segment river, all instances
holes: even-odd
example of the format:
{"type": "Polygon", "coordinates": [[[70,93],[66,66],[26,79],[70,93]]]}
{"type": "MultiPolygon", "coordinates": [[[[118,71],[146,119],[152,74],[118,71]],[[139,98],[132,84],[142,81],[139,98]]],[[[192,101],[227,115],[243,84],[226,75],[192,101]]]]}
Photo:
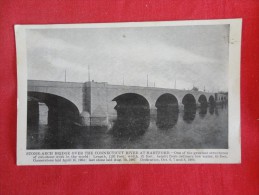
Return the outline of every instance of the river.
{"type": "Polygon", "coordinates": [[[132,119],[116,119],[112,121],[109,127],[80,127],[72,124],[64,123],[60,124],[55,127],[49,127],[46,122],[47,118],[47,110],[40,109],[40,119],[38,125],[28,125],[27,132],[27,149],[224,149],[228,148],[228,106],[219,106],[215,107],[199,108],[190,113],[182,111],[169,114],[161,115],[156,119],[151,117],[145,117],[133,122],[132,119]]]}

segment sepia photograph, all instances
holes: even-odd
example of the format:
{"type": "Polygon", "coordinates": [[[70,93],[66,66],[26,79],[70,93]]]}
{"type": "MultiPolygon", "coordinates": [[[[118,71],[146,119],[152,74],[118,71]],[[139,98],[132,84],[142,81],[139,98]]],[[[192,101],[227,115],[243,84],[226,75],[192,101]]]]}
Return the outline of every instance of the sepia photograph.
{"type": "Polygon", "coordinates": [[[217,23],[193,23],[172,25],[173,21],[140,23],[94,24],[69,26],[63,25],[41,25],[24,28],[23,50],[26,66],[26,96],[26,123],[25,128],[26,150],[105,149],[229,149],[229,111],[230,91],[229,86],[231,74],[230,69],[230,48],[231,42],[229,22],[217,23]]]}

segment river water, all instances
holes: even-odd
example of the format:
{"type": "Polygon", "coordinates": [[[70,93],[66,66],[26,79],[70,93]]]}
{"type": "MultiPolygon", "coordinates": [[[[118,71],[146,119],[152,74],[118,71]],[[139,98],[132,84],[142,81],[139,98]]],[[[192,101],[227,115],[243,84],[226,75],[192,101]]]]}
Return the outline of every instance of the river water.
{"type": "Polygon", "coordinates": [[[228,107],[223,105],[221,106],[194,109],[191,113],[182,111],[169,114],[161,115],[156,119],[147,117],[132,121],[132,119],[116,119],[112,121],[108,127],[81,127],[63,122],[55,127],[49,127],[46,122],[47,120],[47,110],[40,109],[40,119],[38,125],[28,125],[27,132],[27,149],[224,149],[228,148],[228,107]]]}

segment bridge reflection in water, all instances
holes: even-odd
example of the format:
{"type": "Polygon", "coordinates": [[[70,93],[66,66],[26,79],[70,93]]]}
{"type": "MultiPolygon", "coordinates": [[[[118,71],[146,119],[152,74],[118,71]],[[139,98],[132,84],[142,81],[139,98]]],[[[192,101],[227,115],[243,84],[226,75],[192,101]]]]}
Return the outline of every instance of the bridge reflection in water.
{"type": "Polygon", "coordinates": [[[148,129],[150,121],[150,114],[149,105],[145,98],[136,94],[128,94],[126,95],[121,95],[114,99],[117,103],[116,107],[115,105],[115,109],[117,112],[117,120],[115,120],[112,130],[113,135],[114,135],[118,137],[123,136],[131,136],[133,137],[144,134],[147,129],[148,129]]]}
{"type": "Polygon", "coordinates": [[[151,148],[227,148],[228,144],[228,111],[227,107],[228,93],[218,92],[218,93],[194,90],[185,90],[165,88],[133,86],[113,85],[107,83],[91,82],[78,83],[72,82],[42,81],[28,80],[28,109],[27,148],[33,149],[42,148],[50,149],[81,148],[133,148],[131,149],[151,148]]]}
{"type": "Polygon", "coordinates": [[[171,94],[162,94],[158,99],[156,103],[157,113],[157,119],[156,124],[159,129],[168,129],[174,127],[175,124],[177,123],[179,110],[178,106],[178,102],[175,96],[171,94]]]}
{"type": "Polygon", "coordinates": [[[192,149],[207,148],[228,148],[228,124],[227,119],[228,112],[227,105],[202,105],[197,108],[192,104],[184,103],[185,109],[180,112],[172,97],[167,96],[161,98],[157,105],[157,117],[150,117],[150,112],[145,101],[138,97],[132,102],[125,99],[127,97],[119,97],[115,108],[118,114],[117,118],[110,121],[111,127],[81,127],[67,120],[59,119],[58,123],[54,125],[48,125],[46,114],[47,114],[47,107],[40,103],[40,110],[39,121],[37,124],[28,122],[27,149],[86,149],[90,148],[103,149],[108,148],[115,149],[119,148],[140,149],[150,149],[175,148],[179,149],[184,148],[192,149]],[[165,102],[169,102],[169,105],[165,105],[165,102]]]}

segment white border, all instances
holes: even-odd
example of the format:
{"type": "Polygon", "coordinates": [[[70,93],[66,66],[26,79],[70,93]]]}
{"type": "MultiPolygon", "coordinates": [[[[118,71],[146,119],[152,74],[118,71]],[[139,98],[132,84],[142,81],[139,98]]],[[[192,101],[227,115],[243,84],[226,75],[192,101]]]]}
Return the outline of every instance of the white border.
{"type": "Polygon", "coordinates": [[[41,25],[15,25],[15,33],[16,43],[17,59],[18,93],[17,105],[18,109],[17,128],[17,165],[50,165],[83,164],[152,164],[206,164],[233,163],[241,163],[241,148],[240,125],[240,61],[241,37],[242,19],[226,19],[222,20],[201,20],[179,21],[153,22],[138,22],[116,23],[108,23],[76,24],[63,24],[41,25]],[[26,37],[25,31],[28,29],[46,29],[79,28],[100,28],[143,27],[175,26],[202,25],[221,25],[223,24],[230,24],[229,47],[229,67],[228,71],[229,103],[229,124],[228,129],[229,149],[151,149],[126,150],[118,149],[87,149],[51,150],[26,150],[27,108],[27,70],[26,37]],[[197,152],[216,152],[214,151],[228,152],[228,158],[216,158],[198,159],[194,162],[180,162],[162,161],[158,162],[136,161],[106,162],[77,162],[67,163],[63,162],[59,163],[33,162],[32,157],[25,154],[29,151],[39,152],[71,151],[121,151],[161,151],[180,152],[184,151],[197,152]]]}

